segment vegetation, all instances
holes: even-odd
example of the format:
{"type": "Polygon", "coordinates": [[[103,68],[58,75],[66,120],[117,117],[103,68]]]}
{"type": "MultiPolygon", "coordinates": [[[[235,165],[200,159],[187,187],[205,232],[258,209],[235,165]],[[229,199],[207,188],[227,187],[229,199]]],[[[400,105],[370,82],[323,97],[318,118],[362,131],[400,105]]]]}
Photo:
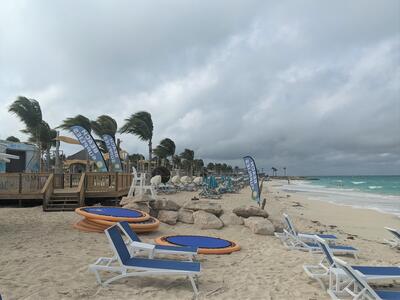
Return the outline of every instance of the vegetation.
{"type": "Polygon", "coordinates": [[[6,138],[6,141],[13,142],[20,142],[20,141],[17,137],[11,136],[10,136],[6,138]]]}
{"type": "Polygon", "coordinates": [[[141,140],[148,142],[149,154],[149,160],[152,161],[152,146],[153,128],[153,124],[150,112],[141,111],[131,115],[129,118],[125,119],[125,124],[120,128],[119,133],[130,133],[136,135],[141,140]]]}
{"type": "Polygon", "coordinates": [[[50,169],[50,151],[51,147],[55,145],[54,139],[57,135],[56,130],[50,128],[49,124],[42,119],[42,113],[40,105],[38,101],[34,99],[29,99],[25,97],[20,96],[9,106],[9,112],[10,112],[18,116],[21,121],[25,124],[25,128],[21,131],[28,135],[28,141],[33,143],[37,145],[39,149],[40,158],[42,158],[44,152],[46,155],[46,168],[48,172],[50,169]]]}

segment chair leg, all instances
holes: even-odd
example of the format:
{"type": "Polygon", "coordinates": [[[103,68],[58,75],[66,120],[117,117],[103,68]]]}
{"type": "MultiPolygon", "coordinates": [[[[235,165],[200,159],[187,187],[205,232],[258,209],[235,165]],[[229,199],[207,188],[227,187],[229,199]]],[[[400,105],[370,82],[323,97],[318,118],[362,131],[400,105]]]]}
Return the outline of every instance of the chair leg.
{"type": "Polygon", "coordinates": [[[193,290],[195,295],[197,296],[199,294],[198,289],[195,282],[194,277],[194,275],[190,275],[188,276],[192,285],[193,290]]]}

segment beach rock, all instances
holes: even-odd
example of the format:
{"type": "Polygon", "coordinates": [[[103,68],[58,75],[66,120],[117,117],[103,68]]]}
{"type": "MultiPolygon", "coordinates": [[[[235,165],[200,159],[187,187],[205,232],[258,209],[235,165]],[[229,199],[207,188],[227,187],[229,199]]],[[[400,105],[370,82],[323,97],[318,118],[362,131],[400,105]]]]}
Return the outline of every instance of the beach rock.
{"type": "Polygon", "coordinates": [[[192,224],[194,223],[193,211],[188,210],[184,209],[180,209],[178,212],[178,221],[185,223],[192,224]]]}
{"type": "Polygon", "coordinates": [[[273,235],[275,230],[274,225],[268,219],[261,217],[250,217],[246,219],[244,219],[244,225],[249,228],[253,233],[263,235],[273,235]]]}
{"type": "Polygon", "coordinates": [[[177,211],[164,210],[160,210],[158,213],[158,217],[157,217],[159,221],[167,224],[174,225],[177,223],[178,213],[177,211]]]}
{"type": "Polygon", "coordinates": [[[255,206],[243,206],[233,209],[233,213],[234,213],[238,216],[246,218],[256,216],[266,218],[268,218],[268,213],[260,208],[255,206]]]}
{"type": "Polygon", "coordinates": [[[129,197],[125,196],[127,197],[122,197],[122,198],[119,204],[122,206],[126,205],[130,203],[134,202],[134,197],[129,197]]]}
{"type": "Polygon", "coordinates": [[[271,218],[269,216],[268,220],[272,222],[271,223],[274,225],[275,231],[276,232],[283,232],[283,230],[285,227],[285,226],[282,220],[281,219],[271,218]]]}
{"type": "Polygon", "coordinates": [[[225,213],[220,216],[221,221],[223,222],[225,226],[230,225],[242,225],[244,222],[242,217],[240,217],[233,213],[225,213]]]}
{"type": "Polygon", "coordinates": [[[197,226],[201,229],[219,229],[223,227],[223,223],[218,217],[211,213],[201,210],[199,210],[193,213],[194,223],[197,226]]]}
{"type": "Polygon", "coordinates": [[[150,207],[145,203],[129,202],[123,206],[123,208],[134,209],[142,211],[148,213],[150,212],[150,207]]]}
{"type": "Polygon", "coordinates": [[[203,211],[219,216],[221,215],[223,211],[220,204],[214,203],[207,200],[198,200],[196,201],[190,201],[186,202],[183,206],[183,208],[194,211],[203,211]]]}
{"type": "Polygon", "coordinates": [[[168,210],[177,211],[181,208],[180,207],[177,203],[172,200],[166,199],[158,199],[150,202],[150,206],[154,209],[159,210],[168,210]]]}

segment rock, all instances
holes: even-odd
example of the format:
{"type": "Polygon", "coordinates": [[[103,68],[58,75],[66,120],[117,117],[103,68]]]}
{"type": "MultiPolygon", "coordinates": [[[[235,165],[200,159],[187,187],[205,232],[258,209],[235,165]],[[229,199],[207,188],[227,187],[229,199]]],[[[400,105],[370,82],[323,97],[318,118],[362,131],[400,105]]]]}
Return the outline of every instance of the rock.
{"type": "Polygon", "coordinates": [[[238,216],[240,216],[246,218],[250,217],[255,216],[266,218],[268,218],[268,213],[260,208],[255,206],[243,206],[233,209],[233,213],[234,213],[238,216]]]}
{"type": "Polygon", "coordinates": [[[157,217],[159,221],[167,224],[174,225],[176,224],[178,216],[178,212],[177,211],[161,210],[158,213],[158,217],[157,217]]]}
{"type": "Polygon", "coordinates": [[[201,210],[199,210],[193,213],[194,223],[197,226],[201,229],[219,229],[223,227],[223,223],[218,217],[211,213],[201,210]]]}
{"type": "Polygon", "coordinates": [[[274,226],[268,219],[261,217],[250,217],[246,219],[244,219],[244,223],[246,227],[250,228],[251,231],[256,234],[265,235],[273,235],[275,230],[274,226]]]}
{"type": "Polygon", "coordinates": [[[233,213],[223,213],[220,218],[222,222],[223,222],[225,226],[230,225],[242,225],[244,222],[242,217],[240,217],[233,213]]]}
{"type": "Polygon", "coordinates": [[[132,202],[134,202],[134,198],[132,197],[125,196],[127,197],[122,197],[122,198],[119,204],[122,206],[126,205],[132,202]]]}
{"type": "Polygon", "coordinates": [[[165,199],[156,199],[158,200],[151,201],[150,204],[153,209],[160,210],[167,210],[178,211],[180,208],[180,206],[175,202],[171,200],[165,199]]]}
{"type": "Polygon", "coordinates": [[[199,200],[195,201],[190,201],[186,202],[183,206],[183,208],[194,211],[204,211],[213,214],[217,216],[221,215],[223,211],[220,204],[214,203],[207,200],[199,200]]]}
{"type": "Polygon", "coordinates": [[[193,211],[182,209],[181,208],[178,212],[178,221],[185,223],[192,224],[194,223],[193,212],[193,211]]]}
{"type": "Polygon", "coordinates": [[[286,228],[282,220],[281,219],[269,218],[268,217],[269,222],[270,220],[271,222],[274,226],[275,230],[275,232],[283,232],[283,229],[286,228]]]}
{"type": "Polygon", "coordinates": [[[150,213],[150,207],[145,203],[130,202],[130,203],[124,205],[123,208],[134,209],[142,211],[148,213],[150,213]]]}
{"type": "Polygon", "coordinates": [[[148,202],[153,200],[152,196],[148,194],[139,194],[141,195],[136,195],[132,198],[135,199],[132,201],[137,202],[148,202]]]}

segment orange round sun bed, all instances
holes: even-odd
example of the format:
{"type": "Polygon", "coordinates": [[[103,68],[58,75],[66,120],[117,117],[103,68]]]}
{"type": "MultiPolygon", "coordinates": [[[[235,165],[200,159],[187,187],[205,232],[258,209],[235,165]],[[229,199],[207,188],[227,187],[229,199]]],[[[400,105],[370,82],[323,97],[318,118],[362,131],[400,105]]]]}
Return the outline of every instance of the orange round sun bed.
{"type": "MultiPolygon", "coordinates": [[[[147,220],[139,222],[129,222],[130,227],[136,232],[148,232],[156,230],[159,226],[161,222],[157,219],[153,217],[149,217],[147,220]]],[[[107,228],[116,224],[116,222],[98,219],[92,219],[88,218],[87,221],[90,224],[95,224],[100,226],[104,226],[104,228],[107,228]]]]}
{"type": "Polygon", "coordinates": [[[75,210],[76,213],[90,219],[102,220],[118,222],[121,221],[136,222],[140,222],[148,220],[150,218],[149,214],[138,210],[130,209],[119,207],[99,207],[93,206],[91,207],[82,207],[75,210]]]}
{"type": "Polygon", "coordinates": [[[86,224],[85,221],[86,220],[82,220],[80,221],[79,221],[74,224],[73,225],[74,228],[80,230],[80,231],[89,232],[95,232],[102,233],[105,231],[99,227],[96,228],[91,226],[90,224],[86,224]]]}
{"type": "Polygon", "coordinates": [[[205,254],[228,254],[240,250],[240,246],[235,242],[219,238],[207,236],[195,235],[171,235],[169,236],[163,236],[156,239],[155,238],[155,242],[160,245],[171,246],[190,246],[198,248],[198,253],[205,254]]]}

